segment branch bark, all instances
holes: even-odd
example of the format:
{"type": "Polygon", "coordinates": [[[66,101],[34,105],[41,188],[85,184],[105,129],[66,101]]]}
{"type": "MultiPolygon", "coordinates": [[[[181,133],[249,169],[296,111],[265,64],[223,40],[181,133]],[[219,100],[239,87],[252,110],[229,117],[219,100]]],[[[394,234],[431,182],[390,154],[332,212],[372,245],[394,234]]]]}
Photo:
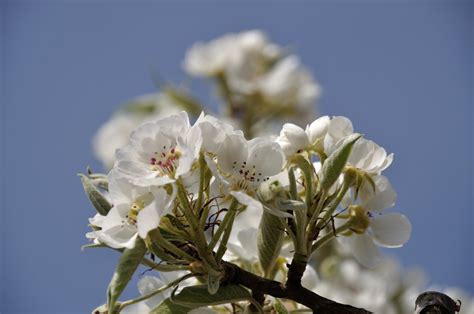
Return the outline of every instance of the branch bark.
{"type": "Polygon", "coordinates": [[[260,294],[267,294],[277,298],[289,299],[306,306],[311,309],[313,313],[324,314],[331,314],[335,313],[342,314],[361,314],[372,313],[364,309],[354,307],[349,305],[341,304],[323,297],[305,288],[297,281],[285,286],[279,282],[261,277],[242,269],[238,266],[232,263],[226,262],[221,262],[225,272],[225,276],[222,282],[237,284],[241,285],[250,289],[255,293],[260,294]]]}

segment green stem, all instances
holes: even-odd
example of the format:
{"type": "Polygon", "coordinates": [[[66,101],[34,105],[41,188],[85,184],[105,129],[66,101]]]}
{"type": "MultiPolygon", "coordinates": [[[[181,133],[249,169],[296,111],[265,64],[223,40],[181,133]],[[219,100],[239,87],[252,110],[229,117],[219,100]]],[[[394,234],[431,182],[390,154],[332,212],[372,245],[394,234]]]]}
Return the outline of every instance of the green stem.
{"type": "Polygon", "coordinates": [[[310,219],[308,226],[310,229],[311,230],[313,229],[313,225],[316,221],[320,213],[326,198],[327,194],[326,190],[322,190],[321,195],[317,204],[317,206],[310,219]]]}
{"type": "MultiPolygon", "coordinates": [[[[149,259],[144,257],[141,262],[142,265],[146,266],[158,271],[163,272],[170,272],[180,270],[189,270],[189,266],[187,265],[165,265],[156,263],[149,259]]],[[[119,249],[111,248],[114,250],[118,252],[123,253],[123,249],[119,249]]]]}
{"type": "Polygon", "coordinates": [[[350,186],[350,183],[345,180],[344,180],[343,184],[338,193],[335,200],[331,203],[330,207],[329,207],[320,221],[316,224],[316,228],[322,228],[322,227],[332,215],[342,200],[344,196],[347,192],[350,186]]]}
{"type": "Polygon", "coordinates": [[[351,228],[352,224],[351,220],[346,222],[346,223],[336,229],[335,232],[328,232],[327,234],[320,238],[313,244],[311,248],[311,252],[313,252],[334,238],[339,234],[351,228]]]}
{"type": "Polygon", "coordinates": [[[219,245],[215,258],[218,263],[219,263],[225,253],[227,249],[227,245],[232,229],[233,221],[235,218],[235,213],[234,216],[231,222],[230,221],[230,226],[227,227],[222,238],[222,240],[219,245]]]}
{"type": "Polygon", "coordinates": [[[197,218],[192,210],[188,200],[185,188],[181,181],[178,181],[178,198],[182,205],[183,210],[190,225],[195,246],[202,261],[207,267],[209,272],[214,273],[218,273],[218,265],[211,253],[207,248],[207,243],[203,228],[200,228],[197,218]]]}
{"type": "Polygon", "coordinates": [[[190,255],[177,247],[172,243],[163,237],[160,232],[157,228],[156,231],[153,231],[153,236],[156,237],[157,243],[166,250],[174,254],[180,258],[188,261],[191,262],[195,261],[195,258],[194,258],[190,255]]]}
{"type": "Polygon", "coordinates": [[[187,220],[189,223],[194,233],[198,228],[198,223],[195,214],[192,210],[191,206],[188,199],[186,191],[183,184],[181,180],[178,180],[177,183],[178,187],[178,191],[177,195],[178,199],[182,206],[180,207],[182,208],[187,220]]]}
{"type": "Polygon", "coordinates": [[[146,295],[144,295],[135,299],[129,300],[124,302],[120,304],[118,312],[122,311],[124,308],[128,306],[148,299],[163,292],[164,291],[180,283],[180,282],[192,277],[197,276],[193,274],[188,274],[184,276],[179,278],[156,290],[146,295]]]}
{"type": "MultiPolygon", "coordinates": [[[[204,186],[206,166],[205,158],[203,153],[200,153],[199,160],[199,168],[200,172],[199,189],[197,202],[196,209],[198,211],[200,211],[203,204],[204,192],[204,186]]],[[[202,224],[202,218],[204,215],[201,218],[200,224],[202,224]]]]}
{"type": "Polygon", "coordinates": [[[292,167],[290,167],[289,171],[288,169],[288,174],[290,189],[290,193],[291,197],[293,200],[297,200],[298,198],[296,181],[294,173],[294,168],[292,167]]]}
{"type": "Polygon", "coordinates": [[[216,232],[212,238],[211,241],[208,246],[208,251],[211,252],[213,251],[221,236],[223,232],[227,229],[229,224],[232,225],[232,223],[234,219],[237,212],[236,208],[239,204],[235,198],[234,197],[231,204],[228,212],[225,216],[224,219],[216,232]]]}

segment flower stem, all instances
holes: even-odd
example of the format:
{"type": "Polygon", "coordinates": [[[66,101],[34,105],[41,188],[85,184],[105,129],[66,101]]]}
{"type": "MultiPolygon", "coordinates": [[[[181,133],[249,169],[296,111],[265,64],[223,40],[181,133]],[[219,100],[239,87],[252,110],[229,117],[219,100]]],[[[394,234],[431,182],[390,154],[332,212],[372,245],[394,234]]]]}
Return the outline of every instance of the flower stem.
{"type": "Polygon", "coordinates": [[[290,193],[291,197],[293,200],[297,200],[298,198],[297,190],[296,181],[294,173],[294,169],[295,168],[291,167],[290,168],[288,171],[289,184],[290,188],[290,193]]]}
{"type": "Polygon", "coordinates": [[[208,271],[215,274],[218,273],[218,265],[210,251],[207,248],[207,243],[203,228],[200,228],[200,226],[196,216],[191,207],[184,186],[181,181],[178,181],[178,198],[182,206],[184,212],[189,223],[191,227],[191,231],[195,246],[202,261],[207,267],[208,271]]]}
{"type": "Polygon", "coordinates": [[[223,232],[227,229],[231,229],[234,218],[237,213],[237,209],[238,203],[236,199],[234,198],[231,204],[228,212],[225,216],[224,219],[216,232],[212,238],[211,241],[208,246],[208,251],[211,252],[213,251],[223,232]]]}
{"type": "Polygon", "coordinates": [[[353,223],[349,220],[344,224],[337,228],[336,228],[335,232],[330,232],[325,235],[317,240],[312,246],[311,248],[311,252],[313,252],[324,245],[328,242],[334,238],[339,234],[351,228],[352,224],[353,223]]]}
{"type": "Polygon", "coordinates": [[[149,233],[152,237],[156,238],[158,244],[166,250],[187,261],[192,262],[196,259],[192,257],[192,256],[175,246],[175,245],[163,237],[160,232],[158,228],[149,233]]]}
{"type": "Polygon", "coordinates": [[[350,184],[348,181],[344,180],[344,182],[337,195],[335,200],[332,202],[330,206],[326,211],[324,215],[320,221],[316,224],[316,228],[322,228],[322,227],[332,215],[344,196],[347,192],[350,186],[350,184]]]}
{"type": "MultiPolygon", "coordinates": [[[[199,187],[198,197],[196,205],[197,212],[198,210],[199,212],[203,204],[204,193],[205,175],[206,169],[206,164],[203,153],[201,153],[199,157],[199,168],[200,172],[199,187]]],[[[201,219],[200,224],[202,221],[202,217],[205,217],[203,216],[205,215],[201,216],[201,219]]]]}

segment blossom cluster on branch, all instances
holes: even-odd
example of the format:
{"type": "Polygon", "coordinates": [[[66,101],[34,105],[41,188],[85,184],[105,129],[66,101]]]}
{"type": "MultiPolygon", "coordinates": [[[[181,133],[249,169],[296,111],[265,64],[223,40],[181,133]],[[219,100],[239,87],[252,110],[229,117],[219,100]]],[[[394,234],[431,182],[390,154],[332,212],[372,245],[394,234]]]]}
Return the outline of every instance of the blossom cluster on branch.
{"type": "Polygon", "coordinates": [[[90,220],[91,231],[86,236],[93,242],[85,247],[107,247],[122,253],[107,291],[107,304],[96,309],[96,313],[177,313],[250,312],[281,313],[307,309],[320,313],[367,313],[367,310],[394,313],[405,311],[406,300],[413,297],[406,292],[419,283],[401,283],[388,292],[380,288],[390,276],[383,276],[388,262],[379,251],[378,247],[399,248],[410,238],[411,225],[406,216],[389,210],[395,205],[396,194],[384,172],[392,163],[393,154],[355,131],[350,119],[340,116],[311,118],[321,89],[294,55],[274,44],[259,30],[223,36],[208,43],[197,43],[187,53],[183,68],[191,75],[209,78],[215,85],[224,109],[220,116],[205,114],[203,105],[186,90],[169,85],[163,86],[161,92],[132,100],[101,128],[93,141],[96,154],[110,170],[107,175],[89,172],[81,177],[84,188],[98,213],[90,220]],[[158,276],[142,276],[138,285],[141,296],[131,300],[119,301],[121,294],[140,265],[159,272],[158,276]],[[368,268],[379,267],[379,276],[368,268]]]}

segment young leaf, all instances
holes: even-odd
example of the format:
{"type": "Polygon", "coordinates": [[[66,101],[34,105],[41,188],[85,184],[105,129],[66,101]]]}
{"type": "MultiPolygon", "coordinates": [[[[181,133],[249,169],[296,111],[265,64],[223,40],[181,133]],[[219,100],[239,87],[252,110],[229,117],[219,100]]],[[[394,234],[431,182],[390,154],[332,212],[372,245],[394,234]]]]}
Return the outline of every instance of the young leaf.
{"type": "Polygon", "coordinates": [[[284,227],[283,218],[274,215],[264,210],[260,223],[257,240],[259,260],[265,275],[268,276],[272,271],[280,252],[283,241],[284,231],[284,227]]]}
{"type": "Polygon", "coordinates": [[[169,298],[163,301],[159,306],[152,310],[151,314],[175,314],[188,313],[190,310],[211,305],[217,305],[243,301],[251,299],[251,296],[248,290],[238,285],[226,285],[220,287],[216,294],[210,294],[208,291],[207,285],[198,285],[200,286],[185,287],[180,293],[169,298]]]}
{"type": "Polygon", "coordinates": [[[323,165],[321,171],[321,178],[320,182],[323,189],[328,190],[334,183],[338,178],[345,166],[352,150],[352,148],[355,143],[361,136],[360,134],[352,134],[344,139],[343,143],[328,156],[323,165]]]}
{"type": "Polygon", "coordinates": [[[275,300],[274,307],[277,314],[287,314],[289,313],[285,306],[283,304],[280,300],[280,299],[275,298],[275,300]]]}
{"type": "Polygon", "coordinates": [[[138,266],[141,262],[146,252],[146,247],[144,242],[141,238],[137,238],[135,242],[135,246],[130,249],[125,249],[119,260],[119,261],[113,276],[109,284],[107,292],[107,306],[111,314],[115,312],[116,308],[116,304],[119,297],[127,285],[138,266]]]}
{"type": "Polygon", "coordinates": [[[85,192],[91,202],[99,214],[106,216],[112,206],[108,201],[102,194],[94,184],[90,178],[83,174],[79,174],[85,192]]]}

